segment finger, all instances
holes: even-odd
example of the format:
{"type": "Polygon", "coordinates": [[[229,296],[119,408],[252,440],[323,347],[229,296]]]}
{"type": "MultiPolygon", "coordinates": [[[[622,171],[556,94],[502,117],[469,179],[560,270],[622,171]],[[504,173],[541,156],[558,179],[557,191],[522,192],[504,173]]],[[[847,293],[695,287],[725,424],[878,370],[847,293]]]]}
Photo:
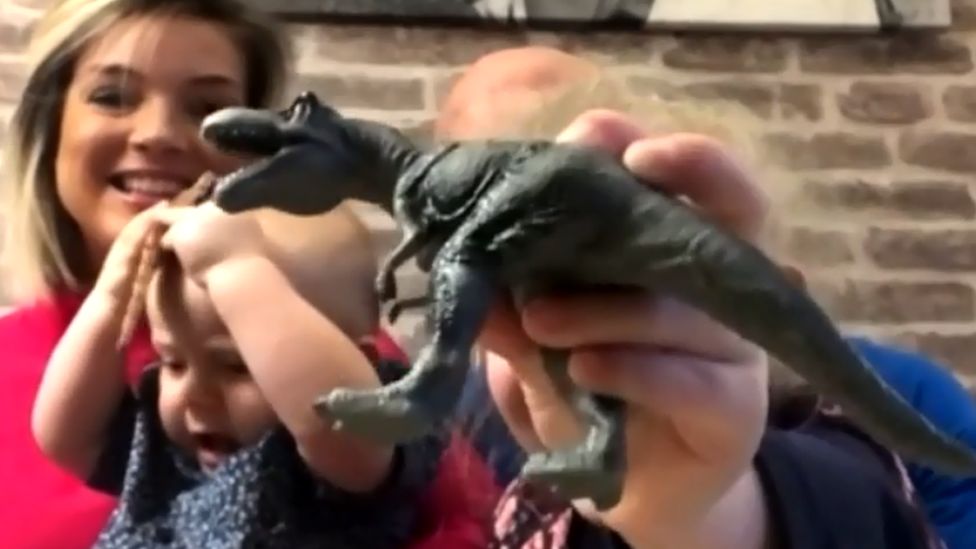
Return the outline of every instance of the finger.
{"type": "Polygon", "coordinates": [[[716,140],[703,135],[684,133],[656,139],[643,139],[632,144],[623,154],[625,165],[639,177],[674,194],[686,196],[711,219],[743,237],[753,239],[759,234],[768,209],[767,198],[741,163],[737,161],[727,148],[716,140]]]}
{"type": "Polygon", "coordinates": [[[168,225],[172,225],[186,218],[191,213],[196,211],[196,207],[177,207],[167,206],[153,211],[152,219],[157,223],[168,225]]]}
{"type": "Polygon", "coordinates": [[[489,355],[487,362],[490,383],[500,385],[499,397],[504,398],[521,397],[522,405],[528,413],[527,417],[514,406],[503,415],[513,432],[518,430],[523,432],[518,435],[528,443],[537,441],[547,447],[553,447],[574,442],[582,435],[582,426],[579,422],[566,397],[559,392],[543,367],[541,356],[537,351],[517,361],[508,361],[500,357],[489,355]],[[503,386],[506,382],[510,384],[517,381],[518,389],[503,386]],[[530,432],[536,433],[536,437],[528,437],[530,432]]]}
{"type": "Polygon", "coordinates": [[[687,442],[699,450],[735,447],[739,443],[736,439],[746,435],[735,426],[763,424],[766,412],[765,361],[755,361],[742,363],[713,361],[680,353],[662,353],[651,348],[629,347],[617,347],[582,351],[575,354],[570,365],[570,375],[579,386],[594,392],[617,397],[657,417],[668,419],[687,442]]]}
{"type": "Polygon", "coordinates": [[[509,429],[510,433],[523,449],[535,451],[543,448],[543,444],[536,433],[519,379],[508,366],[507,362],[496,355],[489,355],[484,365],[488,386],[497,410],[509,429]]]}
{"type": "Polygon", "coordinates": [[[705,314],[675,299],[634,292],[605,295],[569,296],[551,300],[542,299],[531,302],[523,311],[523,326],[530,337],[541,344],[557,348],[574,348],[614,344],[646,345],[664,349],[677,349],[704,357],[726,360],[749,358],[756,352],[753,346],[733,332],[724,328],[705,314]]]}
{"type": "Polygon", "coordinates": [[[536,344],[524,333],[519,316],[510,299],[503,299],[499,298],[490,310],[478,339],[478,346],[510,361],[516,361],[535,352],[537,348],[536,344]]]}
{"type": "Polygon", "coordinates": [[[617,158],[623,155],[630,145],[645,136],[645,132],[625,115],[614,111],[606,110],[591,110],[580,116],[556,138],[556,142],[567,142],[602,149],[617,158]]]}

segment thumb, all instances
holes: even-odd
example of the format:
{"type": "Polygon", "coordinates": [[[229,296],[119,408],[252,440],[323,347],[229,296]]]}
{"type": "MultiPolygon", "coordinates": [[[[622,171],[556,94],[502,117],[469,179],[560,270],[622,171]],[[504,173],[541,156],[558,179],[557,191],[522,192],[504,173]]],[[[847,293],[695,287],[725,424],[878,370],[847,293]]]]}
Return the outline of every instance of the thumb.
{"type": "Polygon", "coordinates": [[[628,348],[578,353],[571,367],[571,375],[579,385],[592,391],[619,397],[654,417],[667,418],[691,447],[703,454],[715,455],[723,449],[735,447],[737,440],[756,430],[756,426],[764,424],[767,398],[765,379],[765,363],[758,359],[755,364],[737,364],[723,363],[681,353],[663,353],[654,349],[628,348]]]}
{"type": "Polygon", "coordinates": [[[159,209],[154,215],[154,221],[159,224],[168,228],[164,234],[160,242],[161,246],[166,249],[173,249],[176,240],[183,231],[178,228],[179,222],[187,218],[190,213],[196,209],[193,207],[169,207],[159,209]]]}

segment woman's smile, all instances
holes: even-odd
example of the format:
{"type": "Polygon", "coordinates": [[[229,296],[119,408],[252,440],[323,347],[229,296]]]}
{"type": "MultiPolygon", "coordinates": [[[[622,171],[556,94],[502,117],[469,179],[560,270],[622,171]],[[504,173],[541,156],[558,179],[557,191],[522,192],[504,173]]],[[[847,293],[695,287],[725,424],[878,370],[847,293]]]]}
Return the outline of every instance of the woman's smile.
{"type": "Polygon", "coordinates": [[[127,170],[114,173],[109,179],[109,184],[111,188],[121,194],[123,200],[141,210],[152,206],[161,201],[170,200],[192,184],[192,178],[157,170],[127,170]]]}

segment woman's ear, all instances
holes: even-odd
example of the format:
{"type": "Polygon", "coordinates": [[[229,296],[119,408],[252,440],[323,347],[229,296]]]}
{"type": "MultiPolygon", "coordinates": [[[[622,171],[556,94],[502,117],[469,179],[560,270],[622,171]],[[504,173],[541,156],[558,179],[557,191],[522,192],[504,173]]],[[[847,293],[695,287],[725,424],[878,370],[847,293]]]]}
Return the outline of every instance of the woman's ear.
{"type": "Polygon", "coordinates": [[[790,265],[781,265],[781,269],[784,274],[792,283],[801,288],[806,288],[806,280],[804,274],[797,267],[790,265]]]}

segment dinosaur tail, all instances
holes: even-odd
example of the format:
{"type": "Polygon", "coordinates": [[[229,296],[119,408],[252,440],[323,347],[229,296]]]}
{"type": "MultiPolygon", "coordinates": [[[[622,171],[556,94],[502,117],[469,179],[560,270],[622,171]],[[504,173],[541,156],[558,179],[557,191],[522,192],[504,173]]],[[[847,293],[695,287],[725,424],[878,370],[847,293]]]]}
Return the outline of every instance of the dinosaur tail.
{"type": "Polygon", "coordinates": [[[626,240],[630,245],[629,255],[635,259],[627,278],[641,280],[643,284],[682,299],[748,340],[760,346],[805,380],[820,394],[841,407],[845,415],[879,442],[908,459],[951,473],[967,476],[976,475],[976,451],[937,428],[894,391],[845,339],[829,316],[823,311],[806,290],[792,282],[779,266],[757,247],[733,234],[724,231],[678,200],[644,189],[631,199],[631,216],[626,240]]]}
{"type": "Polygon", "coordinates": [[[947,472],[967,476],[976,474],[976,450],[944,433],[925,418],[881,378],[875,369],[862,358],[843,336],[834,323],[805,290],[791,282],[778,266],[757,249],[744,242],[719,238],[698,251],[698,256],[717,260],[709,268],[706,261],[699,262],[697,272],[688,279],[699,279],[694,289],[683,282],[681,295],[717,320],[763,348],[804,379],[821,394],[842,408],[844,414],[882,444],[909,459],[947,472]]]}
{"type": "Polygon", "coordinates": [[[784,323],[777,342],[769,341],[767,349],[834,403],[838,404],[849,419],[862,428],[878,442],[909,460],[960,476],[976,476],[976,451],[964,443],[943,432],[912,407],[905,399],[886,383],[841,335],[825,315],[806,313],[807,322],[784,323]]]}

